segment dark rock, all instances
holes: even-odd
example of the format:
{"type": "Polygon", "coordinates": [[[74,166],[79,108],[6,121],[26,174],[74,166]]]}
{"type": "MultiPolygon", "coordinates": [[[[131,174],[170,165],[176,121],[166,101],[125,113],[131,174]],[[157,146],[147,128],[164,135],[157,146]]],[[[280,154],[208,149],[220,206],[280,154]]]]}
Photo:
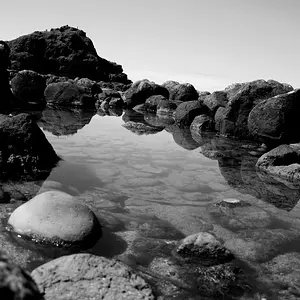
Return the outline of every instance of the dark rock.
{"type": "Polygon", "coordinates": [[[88,108],[94,108],[95,106],[96,99],[93,95],[91,89],[83,87],[80,85],[67,81],[69,82],[61,82],[49,84],[46,88],[44,92],[45,97],[47,104],[51,105],[60,106],[83,107],[88,108]]]}
{"type": "Polygon", "coordinates": [[[220,241],[215,238],[212,234],[205,232],[202,232],[188,236],[181,241],[180,241],[178,247],[177,245],[176,254],[178,255],[187,262],[193,263],[197,262],[201,265],[210,266],[225,263],[231,261],[234,257],[232,253],[224,247],[220,241]]]}
{"type": "Polygon", "coordinates": [[[139,104],[143,104],[150,96],[157,95],[161,95],[167,98],[169,97],[169,93],[167,89],[157,84],[146,79],[135,82],[132,85],[129,89],[125,91],[124,96],[124,101],[128,108],[131,108],[139,104]]]}
{"type": "Polygon", "coordinates": [[[28,70],[24,70],[17,73],[15,77],[11,81],[11,85],[13,93],[18,97],[27,102],[34,102],[42,106],[46,105],[44,98],[44,91],[46,87],[46,81],[45,77],[33,71],[28,70]]]}
{"type": "Polygon", "coordinates": [[[219,107],[224,107],[226,106],[228,101],[226,92],[224,91],[217,91],[203,98],[203,103],[209,108],[213,115],[215,113],[219,107]]]}
{"type": "Polygon", "coordinates": [[[181,103],[176,109],[175,114],[175,122],[180,126],[190,126],[193,121],[195,117],[208,112],[208,108],[202,104],[198,101],[189,101],[181,103]]]}
{"type": "Polygon", "coordinates": [[[300,153],[299,149],[292,148],[291,146],[285,145],[281,145],[275,148],[261,156],[256,163],[256,167],[261,171],[269,173],[275,176],[284,178],[292,182],[294,181],[300,183],[300,153]]]}
{"type": "Polygon", "coordinates": [[[102,89],[110,89],[122,92],[124,92],[130,88],[131,87],[131,83],[127,84],[125,84],[118,82],[109,82],[99,81],[98,83],[102,89]]]}
{"type": "Polygon", "coordinates": [[[175,122],[174,118],[172,116],[168,115],[164,115],[149,113],[145,113],[144,116],[145,121],[149,124],[156,127],[164,128],[167,126],[173,125],[175,122]]]}
{"type": "Polygon", "coordinates": [[[217,110],[218,116],[217,115],[218,123],[216,120],[216,129],[220,131],[220,133],[226,136],[241,137],[245,139],[250,138],[248,127],[248,116],[253,107],[264,100],[280,94],[284,94],[294,89],[289,85],[280,83],[273,80],[257,80],[251,82],[234,85],[225,89],[226,93],[227,93],[228,103],[225,108],[222,109],[222,113],[220,113],[220,108],[217,110]]]}
{"type": "Polygon", "coordinates": [[[150,287],[142,278],[132,272],[130,268],[120,262],[89,254],[76,254],[74,255],[66,256],[59,258],[39,267],[32,272],[32,276],[36,282],[41,292],[45,294],[45,299],[67,300],[98,299],[140,299],[146,300],[155,299],[150,287]]]}
{"type": "Polygon", "coordinates": [[[141,123],[148,124],[149,126],[149,124],[145,122],[144,117],[145,116],[141,113],[131,109],[127,109],[126,111],[125,109],[123,116],[122,115],[122,120],[126,123],[130,121],[141,123]]]}
{"type": "Polygon", "coordinates": [[[1,144],[0,148],[1,154],[1,171],[14,177],[20,174],[34,175],[44,170],[50,169],[57,163],[59,159],[51,145],[47,140],[44,134],[30,115],[24,113],[11,117],[4,117],[0,123],[0,136],[1,144]]]}
{"type": "Polygon", "coordinates": [[[97,82],[87,78],[76,78],[74,81],[77,85],[82,86],[84,88],[88,89],[93,97],[97,94],[102,93],[102,90],[100,86],[97,82]]]}
{"type": "Polygon", "coordinates": [[[145,124],[146,123],[142,123],[130,121],[123,124],[122,125],[123,127],[138,135],[151,134],[155,134],[163,130],[163,128],[160,128],[145,124]]]}
{"type": "Polygon", "coordinates": [[[181,84],[175,81],[168,81],[162,84],[162,86],[166,88],[169,92],[169,100],[171,100],[188,101],[197,100],[199,97],[198,93],[194,87],[194,86],[188,83],[181,84]]]}
{"type": "MultiPolygon", "coordinates": [[[[93,44],[91,40],[87,37],[85,32],[69,26],[62,26],[62,27],[45,31],[36,31],[30,34],[22,36],[7,43],[11,49],[10,58],[12,62],[12,68],[18,70],[30,69],[42,74],[51,74],[73,78],[77,77],[108,81],[112,79],[123,83],[127,77],[123,72],[122,66],[104,59],[98,56],[93,44]]],[[[124,83],[130,83],[128,80],[124,83]]]]}
{"type": "Polygon", "coordinates": [[[0,261],[0,291],[1,299],[10,300],[41,300],[45,298],[40,293],[36,284],[29,274],[11,261],[5,255],[1,254],[0,261]]]}
{"type": "Polygon", "coordinates": [[[210,117],[208,115],[202,114],[203,115],[196,116],[193,121],[190,127],[191,131],[199,132],[204,131],[213,131],[214,129],[214,120],[210,117]]]}
{"type": "Polygon", "coordinates": [[[52,83],[65,82],[70,81],[68,82],[73,82],[73,80],[68,78],[69,77],[63,76],[57,76],[52,74],[48,74],[43,76],[46,78],[46,86],[47,86],[52,83]]]}
{"type": "Polygon", "coordinates": [[[98,95],[98,99],[96,102],[96,108],[99,108],[100,104],[105,101],[107,102],[110,107],[123,107],[124,102],[119,92],[114,90],[108,89],[107,90],[103,90],[101,94],[100,92],[98,95]]]}
{"type": "Polygon", "coordinates": [[[90,122],[92,117],[94,116],[95,112],[94,110],[89,110],[75,109],[62,107],[60,108],[47,108],[43,110],[41,118],[38,122],[39,126],[40,126],[45,130],[52,133],[54,135],[58,136],[75,134],[77,131],[81,129],[90,122]]]}
{"type": "Polygon", "coordinates": [[[300,134],[296,128],[299,128],[300,124],[299,116],[300,112],[300,89],[284,94],[282,94],[266,100],[256,105],[249,114],[248,122],[248,126],[250,133],[254,139],[264,142],[265,144],[273,147],[285,143],[300,142],[300,134]]]}
{"type": "Polygon", "coordinates": [[[165,96],[159,95],[152,95],[154,96],[150,96],[145,102],[145,110],[151,112],[156,112],[158,104],[159,105],[163,102],[168,102],[168,101],[165,96]]]}

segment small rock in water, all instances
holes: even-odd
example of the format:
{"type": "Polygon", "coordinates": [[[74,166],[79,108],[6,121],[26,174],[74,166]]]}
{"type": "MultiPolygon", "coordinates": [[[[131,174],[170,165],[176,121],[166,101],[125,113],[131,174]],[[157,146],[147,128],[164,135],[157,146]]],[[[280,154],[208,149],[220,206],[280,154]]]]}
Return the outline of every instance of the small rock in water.
{"type": "Polygon", "coordinates": [[[236,207],[247,206],[249,205],[245,202],[238,199],[232,198],[226,198],[224,199],[218,203],[216,204],[219,206],[227,207],[231,208],[236,207]]]}
{"type": "Polygon", "coordinates": [[[16,209],[9,218],[8,223],[16,233],[33,239],[42,242],[50,243],[58,245],[81,245],[85,247],[90,247],[99,239],[102,233],[101,227],[94,213],[86,206],[77,201],[69,194],[59,191],[49,191],[38,195],[16,209]]]}

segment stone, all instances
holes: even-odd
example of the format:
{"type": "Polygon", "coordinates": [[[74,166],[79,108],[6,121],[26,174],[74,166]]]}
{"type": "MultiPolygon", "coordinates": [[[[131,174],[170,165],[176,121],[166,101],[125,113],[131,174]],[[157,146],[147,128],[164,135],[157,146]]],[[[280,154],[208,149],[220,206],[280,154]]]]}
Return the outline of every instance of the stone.
{"type": "Polygon", "coordinates": [[[130,121],[123,124],[122,125],[123,127],[138,135],[142,135],[155,134],[162,131],[164,129],[162,128],[156,127],[142,123],[130,121]]]}
{"type": "Polygon", "coordinates": [[[133,83],[131,87],[127,90],[124,93],[123,98],[124,96],[124,101],[127,107],[128,108],[132,108],[136,106],[137,105],[145,103],[146,100],[150,97],[154,95],[161,95],[167,98],[169,97],[169,93],[167,89],[164,87],[157,84],[146,79],[142,80],[140,80],[133,83]]]}
{"type": "Polygon", "coordinates": [[[166,97],[165,97],[161,95],[154,95],[152,96],[151,96],[147,99],[146,100],[144,106],[145,104],[145,110],[151,112],[156,112],[158,105],[163,102],[169,102],[166,97]]]}
{"type": "Polygon", "coordinates": [[[107,102],[110,107],[123,107],[124,103],[124,102],[121,95],[118,91],[110,89],[105,89],[107,90],[103,90],[101,94],[100,92],[98,95],[98,98],[96,102],[96,108],[99,108],[102,102],[107,102]]]}
{"type": "Polygon", "coordinates": [[[86,206],[77,201],[69,194],[59,191],[47,191],[36,196],[24,204],[18,207],[11,215],[8,221],[14,232],[23,236],[31,238],[35,240],[47,243],[70,246],[77,245],[83,246],[89,248],[99,239],[102,233],[101,227],[94,213],[86,206]]]}
{"type": "Polygon", "coordinates": [[[43,300],[44,298],[41,293],[40,293],[36,284],[29,274],[17,265],[10,260],[1,252],[0,259],[0,291],[1,299],[10,300],[43,300]]]}
{"type": "Polygon", "coordinates": [[[300,134],[297,129],[300,125],[299,117],[300,111],[300,88],[284,94],[281,94],[272,98],[270,98],[259,103],[251,110],[248,120],[248,126],[250,134],[254,139],[264,143],[271,148],[281,144],[287,143],[300,142],[300,134]]]}
{"type": "Polygon", "coordinates": [[[207,95],[203,98],[203,103],[208,107],[210,111],[214,114],[219,107],[225,107],[227,104],[228,103],[227,94],[225,91],[216,91],[211,94],[207,95]]]}
{"type": "Polygon", "coordinates": [[[154,300],[155,298],[150,287],[142,278],[137,275],[128,267],[122,263],[112,259],[111,260],[86,253],[87,254],[77,254],[61,257],[39,267],[31,273],[33,278],[36,282],[40,290],[45,296],[45,300],[71,300],[94,299],[105,299],[109,300],[117,299],[154,300]]]}
{"type": "Polygon", "coordinates": [[[207,232],[201,232],[189,236],[180,241],[178,247],[177,245],[176,253],[185,260],[193,262],[196,261],[202,265],[210,266],[220,264],[231,261],[234,257],[232,253],[227,249],[223,245],[216,237],[211,234],[207,232]]]}
{"type": "Polygon", "coordinates": [[[174,118],[175,118],[175,122],[180,126],[190,126],[196,116],[207,113],[208,111],[207,107],[202,104],[198,101],[188,101],[182,103],[176,108],[174,118]]]}
{"type": "Polygon", "coordinates": [[[212,118],[205,114],[201,114],[203,115],[196,116],[190,126],[191,131],[199,132],[206,131],[213,131],[214,129],[214,122],[212,118]]]}
{"type": "Polygon", "coordinates": [[[162,84],[162,86],[166,88],[169,92],[169,100],[176,101],[174,100],[185,101],[183,102],[188,101],[197,100],[199,96],[198,93],[192,84],[186,83],[181,84],[175,81],[168,81],[162,84]]]}
{"type": "Polygon", "coordinates": [[[46,87],[46,78],[43,76],[33,71],[29,70],[22,70],[16,74],[11,81],[11,87],[14,94],[18,97],[27,102],[34,102],[38,104],[42,107],[46,104],[44,97],[44,91],[46,87]]]}

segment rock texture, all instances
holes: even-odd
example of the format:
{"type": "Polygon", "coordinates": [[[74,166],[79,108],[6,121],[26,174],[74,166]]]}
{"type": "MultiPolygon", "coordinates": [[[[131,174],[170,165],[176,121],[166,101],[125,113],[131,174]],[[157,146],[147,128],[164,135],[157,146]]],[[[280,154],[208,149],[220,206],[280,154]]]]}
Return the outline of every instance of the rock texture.
{"type": "Polygon", "coordinates": [[[192,84],[186,83],[180,84],[179,82],[173,81],[168,81],[162,84],[162,86],[166,88],[168,90],[169,94],[169,100],[178,101],[188,101],[197,100],[199,96],[198,93],[192,84]]]}
{"type": "Polygon", "coordinates": [[[32,277],[36,282],[41,292],[45,294],[45,300],[87,300],[98,299],[111,300],[118,299],[151,300],[155,299],[150,287],[143,279],[132,272],[130,268],[119,262],[114,260],[109,260],[103,257],[100,257],[89,254],[76,254],[73,255],[61,257],[37,268],[32,273],[32,277]]]}
{"type": "Polygon", "coordinates": [[[20,206],[11,214],[8,223],[16,233],[39,241],[53,244],[70,246],[77,245],[83,246],[87,248],[91,246],[98,240],[102,233],[101,227],[94,213],[86,206],[77,201],[70,195],[60,191],[49,191],[40,194],[31,199],[31,200],[20,206]]]}
{"type": "Polygon", "coordinates": [[[12,64],[12,69],[19,70],[29,69],[42,74],[52,74],[74,78],[76,77],[107,81],[115,81],[125,83],[130,83],[123,71],[122,66],[107,60],[98,56],[93,44],[84,31],[68,26],[63,26],[59,28],[43,31],[36,31],[30,34],[22,36],[8,42],[11,50],[10,57],[12,64]]]}

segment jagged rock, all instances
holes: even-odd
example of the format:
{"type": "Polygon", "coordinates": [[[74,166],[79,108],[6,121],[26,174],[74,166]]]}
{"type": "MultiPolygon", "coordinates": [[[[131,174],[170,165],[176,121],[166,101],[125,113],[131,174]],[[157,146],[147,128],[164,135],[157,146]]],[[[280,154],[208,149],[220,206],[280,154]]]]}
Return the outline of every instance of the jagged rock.
{"type": "Polygon", "coordinates": [[[65,245],[69,246],[78,245],[88,248],[95,244],[102,234],[101,226],[93,212],[88,207],[76,200],[70,195],[60,191],[54,190],[39,194],[13,211],[8,221],[8,223],[12,228],[15,233],[31,238],[38,241],[58,245],[65,245]]]}
{"type": "Polygon", "coordinates": [[[11,49],[10,58],[12,62],[12,68],[18,70],[30,69],[42,74],[53,74],[73,78],[77,77],[108,81],[112,79],[126,84],[130,82],[127,77],[123,72],[122,66],[102,58],[98,56],[93,44],[84,31],[68,26],[61,26],[63,27],[44,31],[36,31],[30,34],[22,36],[8,42],[11,49]]]}
{"type": "Polygon", "coordinates": [[[103,299],[112,300],[117,299],[154,300],[155,298],[149,285],[140,277],[133,273],[131,269],[122,263],[115,260],[109,260],[105,258],[85,253],[64,256],[49,262],[39,267],[32,272],[32,277],[36,282],[41,292],[45,294],[45,300],[71,300],[94,299],[103,299]]]}

